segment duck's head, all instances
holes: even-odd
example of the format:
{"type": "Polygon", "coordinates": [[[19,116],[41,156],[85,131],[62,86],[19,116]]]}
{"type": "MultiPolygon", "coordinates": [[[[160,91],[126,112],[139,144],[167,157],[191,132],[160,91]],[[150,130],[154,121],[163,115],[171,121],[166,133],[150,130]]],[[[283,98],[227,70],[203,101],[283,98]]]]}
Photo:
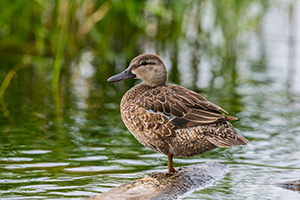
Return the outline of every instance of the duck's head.
{"type": "Polygon", "coordinates": [[[167,81],[167,77],[168,77],[166,68],[161,58],[158,56],[154,54],[143,54],[136,57],[131,61],[129,66],[127,69],[120,73],[114,76],[110,77],[107,81],[114,82],[120,81],[125,79],[134,78],[140,79],[143,80],[146,85],[153,86],[153,87],[161,85],[165,85],[167,81]]]}

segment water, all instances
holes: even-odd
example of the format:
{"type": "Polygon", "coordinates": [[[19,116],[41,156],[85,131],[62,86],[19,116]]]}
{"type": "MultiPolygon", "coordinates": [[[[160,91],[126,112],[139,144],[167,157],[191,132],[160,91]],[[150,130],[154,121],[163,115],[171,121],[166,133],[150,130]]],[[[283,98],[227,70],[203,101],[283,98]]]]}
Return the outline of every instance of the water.
{"type": "MultiPolygon", "coordinates": [[[[128,181],[142,178],[153,171],[167,171],[167,157],[154,152],[139,144],[123,125],[119,112],[119,103],[122,96],[132,82],[119,83],[107,85],[103,84],[108,77],[93,65],[98,54],[86,49],[71,66],[70,77],[66,80],[65,75],[62,82],[67,85],[61,92],[58,104],[53,99],[50,84],[51,76],[37,68],[19,70],[12,80],[1,103],[0,128],[0,199],[80,199],[99,194],[128,181]]],[[[288,3],[276,2],[270,8],[263,19],[260,35],[250,31],[240,35],[246,48],[235,51],[236,59],[231,60],[222,54],[222,65],[220,65],[218,53],[211,55],[210,51],[215,51],[219,48],[208,49],[208,53],[202,54],[200,65],[193,66],[195,56],[188,40],[181,38],[176,51],[170,46],[161,54],[172,77],[171,81],[176,82],[199,91],[206,97],[241,120],[232,123],[241,135],[245,136],[249,141],[249,145],[227,149],[220,148],[192,158],[174,158],[175,167],[215,160],[228,165],[230,172],[221,180],[206,189],[189,194],[183,199],[300,199],[299,192],[291,191],[275,186],[275,183],[300,179],[300,65],[298,52],[300,48],[299,38],[299,20],[288,21],[288,3]],[[174,68],[174,58],[177,58],[178,69],[174,68]],[[289,23],[293,28],[292,35],[289,31],[289,23]],[[292,36],[294,43],[289,43],[292,36]]],[[[155,52],[153,43],[147,40],[144,49],[148,52],[155,52]]],[[[120,58],[116,63],[116,71],[121,71],[125,58],[120,58]]],[[[299,2],[295,0],[295,18],[299,19],[299,2]]],[[[218,42],[221,37],[216,34],[213,39],[218,42]]],[[[31,58],[25,57],[26,62],[31,62],[31,58]]],[[[1,77],[8,73],[2,70],[1,77]]],[[[52,66],[46,61],[42,61],[46,65],[52,66]]]]}

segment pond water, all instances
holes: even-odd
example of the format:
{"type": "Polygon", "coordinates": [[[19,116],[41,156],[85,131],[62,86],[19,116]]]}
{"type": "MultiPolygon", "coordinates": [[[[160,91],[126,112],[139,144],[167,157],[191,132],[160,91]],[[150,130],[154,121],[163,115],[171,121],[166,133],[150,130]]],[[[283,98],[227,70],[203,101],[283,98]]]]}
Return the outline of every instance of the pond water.
{"type": "MultiPolygon", "coordinates": [[[[167,170],[167,157],[154,152],[139,144],[124,126],[120,118],[119,103],[130,82],[112,84],[103,86],[98,83],[103,82],[109,77],[100,74],[95,79],[96,71],[92,61],[95,55],[89,51],[84,51],[74,69],[64,96],[59,99],[60,105],[65,108],[64,114],[53,114],[55,106],[52,101],[48,78],[35,78],[28,69],[19,70],[7,90],[1,103],[0,140],[0,199],[6,200],[29,199],[81,199],[105,192],[123,183],[143,177],[152,172],[167,170]],[[30,88],[26,87],[34,80],[30,88]]],[[[239,133],[249,140],[249,145],[226,149],[220,148],[207,153],[189,158],[174,158],[175,167],[206,162],[212,160],[227,164],[230,170],[225,177],[207,188],[187,195],[184,199],[300,199],[300,193],[275,186],[276,183],[300,179],[300,58],[299,53],[300,39],[300,4],[297,0],[294,22],[289,20],[286,4],[271,5],[263,20],[260,34],[245,34],[243,40],[246,47],[238,53],[235,65],[239,66],[235,81],[220,78],[219,76],[235,76],[233,69],[223,68],[220,75],[208,70],[206,66],[213,65],[215,61],[210,61],[208,57],[204,57],[195,80],[190,70],[184,67],[192,63],[189,48],[183,40],[178,47],[178,69],[180,73],[181,85],[192,88],[202,88],[197,90],[210,100],[240,119],[233,123],[239,133]]],[[[171,72],[173,62],[171,53],[166,53],[161,56],[171,72]]],[[[144,49],[148,52],[155,52],[150,42],[144,49]]],[[[117,65],[116,71],[121,71],[120,65],[125,63],[121,60],[117,65]]],[[[174,77],[174,72],[169,73],[174,77]]]]}

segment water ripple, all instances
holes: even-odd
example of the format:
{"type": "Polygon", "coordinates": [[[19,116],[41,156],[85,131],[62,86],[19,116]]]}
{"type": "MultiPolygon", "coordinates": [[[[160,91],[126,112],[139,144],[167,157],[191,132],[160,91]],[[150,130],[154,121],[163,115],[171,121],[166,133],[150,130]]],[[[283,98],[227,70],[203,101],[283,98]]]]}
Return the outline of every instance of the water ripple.
{"type": "Polygon", "coordinates": [[[49,163],[40,163],[24,164],[17,164],[5,166],[3,168],[9,169],[30,168],[44,168],[55,167],[66,166],[70,164],[68,163],[58,163],[53,162],[49,163]]]}

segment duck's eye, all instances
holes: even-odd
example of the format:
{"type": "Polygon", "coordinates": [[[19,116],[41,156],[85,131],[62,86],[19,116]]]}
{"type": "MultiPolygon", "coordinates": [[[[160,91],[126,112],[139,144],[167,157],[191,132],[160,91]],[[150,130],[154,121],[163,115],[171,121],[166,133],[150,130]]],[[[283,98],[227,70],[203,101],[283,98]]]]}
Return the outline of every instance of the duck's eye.
{"type": "Polygon", "coordinates": [[[145,65],[144,66],[148,64],[147,61],[143,61],[142,60],[141,65],[145,65]]]}

